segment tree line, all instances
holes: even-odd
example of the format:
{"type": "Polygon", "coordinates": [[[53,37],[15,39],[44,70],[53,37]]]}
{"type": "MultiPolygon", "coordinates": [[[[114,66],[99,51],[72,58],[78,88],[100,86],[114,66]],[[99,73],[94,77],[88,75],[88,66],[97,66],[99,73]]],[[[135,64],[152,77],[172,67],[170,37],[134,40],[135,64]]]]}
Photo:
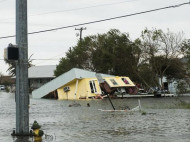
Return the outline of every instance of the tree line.
{"type": "MultiPolygon", "coordinates": [[[[160,77],[162,85],[162,78],[165,77],[169,80],[178,80],[182,79],[189,83],[190,73],[190,39],[185,39],[183,32],[173,33],[169,29],[165,32],[159,29],[150,29],[152,30],[146,29],[141,32],[141,36],[135,40],[131,40],[128,33],[122,33],[116,29],[112,29],[106,33],[94,35],[86,36],[82,40],[78,41],[76,46],[70,47],[68,51],[66,52],[66,56],[60,59],[59,63],[56,67],[54,74],[58,76],[68,71],[73,68],[79,68],[100,73],[110,74],[114,75],[123,76],[127,76],[131,78],[133,82],[139,83],[148,88],[154,86],[160,86],[158,79],[160,77]]],[[[9,65],[8,71],[13,77],[16,73],[16,66],[15,62],[10,61],[6,60],[5,62],[9,65]]],[[[28,68],[32,65],[31,55],[28,62],[28,68]]]]}
{"type": "Polygon", "coordinates": [[[68,71],[74,67],[84,69],[101,73],[109,74],[121,76],[127,76],[131,78],[134,82],[140,83],[147,87],[155,86],[159,86],[158,78],[161,78],[161,83],[163,77],[167,77],[168,80],[174,80],[184,79],[188,82],[190,75],[188,71],[190,66],[189,57],[190,59],[190,40],[184,38],[184,32],[174,33],[169,30],[165,32],[159,29],[147,29],[143,30],[140,37],[135,40],[131,40],[128,33],[122,33],[116,29],[112,29],[106,33],[88,36],[79,41],[76,46],[72,47],[66,52],[66,56],[60,59],[59,63],[56,68],[54,73],[56,77],[68,71]]]}

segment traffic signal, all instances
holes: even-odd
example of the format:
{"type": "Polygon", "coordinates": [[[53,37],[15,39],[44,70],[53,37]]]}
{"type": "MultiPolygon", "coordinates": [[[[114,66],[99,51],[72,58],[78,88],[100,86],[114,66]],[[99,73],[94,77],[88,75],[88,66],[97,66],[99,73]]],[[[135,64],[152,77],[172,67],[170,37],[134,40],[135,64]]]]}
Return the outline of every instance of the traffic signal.
{"type": "Polygon", "coordinates": [[[9,60],[18,60],[19,58],[19,51],[18,47],[15,46],[11,44],[10,43],[8,47],[4,49],[4,59],[9,60]]]}

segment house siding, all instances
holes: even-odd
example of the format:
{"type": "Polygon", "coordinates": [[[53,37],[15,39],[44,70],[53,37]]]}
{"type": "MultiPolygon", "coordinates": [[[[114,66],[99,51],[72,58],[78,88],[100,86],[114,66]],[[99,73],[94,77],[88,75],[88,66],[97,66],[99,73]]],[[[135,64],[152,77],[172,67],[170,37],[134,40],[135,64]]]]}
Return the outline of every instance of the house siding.
{"type": "Polygon", "coordinates": [[[58,95],[58,99],[61,100],[68,100],[66,99],[71,100],[78,99],[91,97],[95,96],[101,92],[100,89],[97,79],[93,78],[86,78],[84,79],[78,80],[78,88],[77,86],[76,97],[75,94],[76,84],[77,80],[75,80],[63,86],[58,89],[57,88],[58,95]],[[93,80],[95,81],[96,90],[97,88],[97,93],[91,93],[91,90],[89,82],[90,81],[93,80]],[[64,92],[64,87],[65,87],[68,86],[70,87],[70,91],[66,92],[64,92]]]}
{"type": "Polygon", "coordinates": [[[57,88],[58,98],[60,100],[66,100],[75,99],[75,94],[76,80],[73,81],[63,86],[58,89],[57,88]],[[66,92],[65,93],[64,89],[67,85],[70,89],[70,91],[66,92]]]}

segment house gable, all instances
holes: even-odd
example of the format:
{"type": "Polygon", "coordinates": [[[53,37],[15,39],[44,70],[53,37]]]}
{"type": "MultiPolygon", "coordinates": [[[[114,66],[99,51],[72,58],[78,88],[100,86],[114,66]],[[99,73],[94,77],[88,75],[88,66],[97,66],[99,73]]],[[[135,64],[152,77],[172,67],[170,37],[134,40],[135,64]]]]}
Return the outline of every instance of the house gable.
{"type": "MultiPolygon", "coordinates": [[[[33,98],[41,98],[45,96],[51,92],[52,92],[63,86],[64,86],[68,83],[76,79],[91,78],[95,78],[95,76],[96,72],[93,72],[81,69],[75,68],[74,68],[69,71],[61,75],[56,78],[45,84],[39,88],[33,91],[32,94],[33,98]]],[[[103,77],[109,77],[113,75],[102,74],[103,77]]]]}

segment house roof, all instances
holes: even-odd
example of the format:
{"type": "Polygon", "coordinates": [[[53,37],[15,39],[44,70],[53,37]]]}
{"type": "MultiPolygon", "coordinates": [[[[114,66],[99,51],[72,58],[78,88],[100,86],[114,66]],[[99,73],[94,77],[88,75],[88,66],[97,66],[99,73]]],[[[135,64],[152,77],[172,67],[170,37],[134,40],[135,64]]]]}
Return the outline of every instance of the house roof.
{"type": "Polygon", "coordinates": [[[28,69],[28,78],[55,78],[54,73],[55,68],[56,70],[56,65],[45,65],[43,66],[33,66],[28,69]]]}
{"type": "MultiPolygon", "coordinates": [[[[90,78],[96,78],[95,74],[97,73],[95,72],[93,72],[81,69],[75,68],[74,68],[69,71],[63,74],[56,78],[45,84],[39,88],[33,91],[32,94],[33,98],[41,98],[51,92],[54,91],[59,88],[63,86],[69,82],[75,79],[90,78]]],[[[104,77],[109,77],[113,75],[111,75],[105,74],[101,74],[103,78],[104,77]]]]}

